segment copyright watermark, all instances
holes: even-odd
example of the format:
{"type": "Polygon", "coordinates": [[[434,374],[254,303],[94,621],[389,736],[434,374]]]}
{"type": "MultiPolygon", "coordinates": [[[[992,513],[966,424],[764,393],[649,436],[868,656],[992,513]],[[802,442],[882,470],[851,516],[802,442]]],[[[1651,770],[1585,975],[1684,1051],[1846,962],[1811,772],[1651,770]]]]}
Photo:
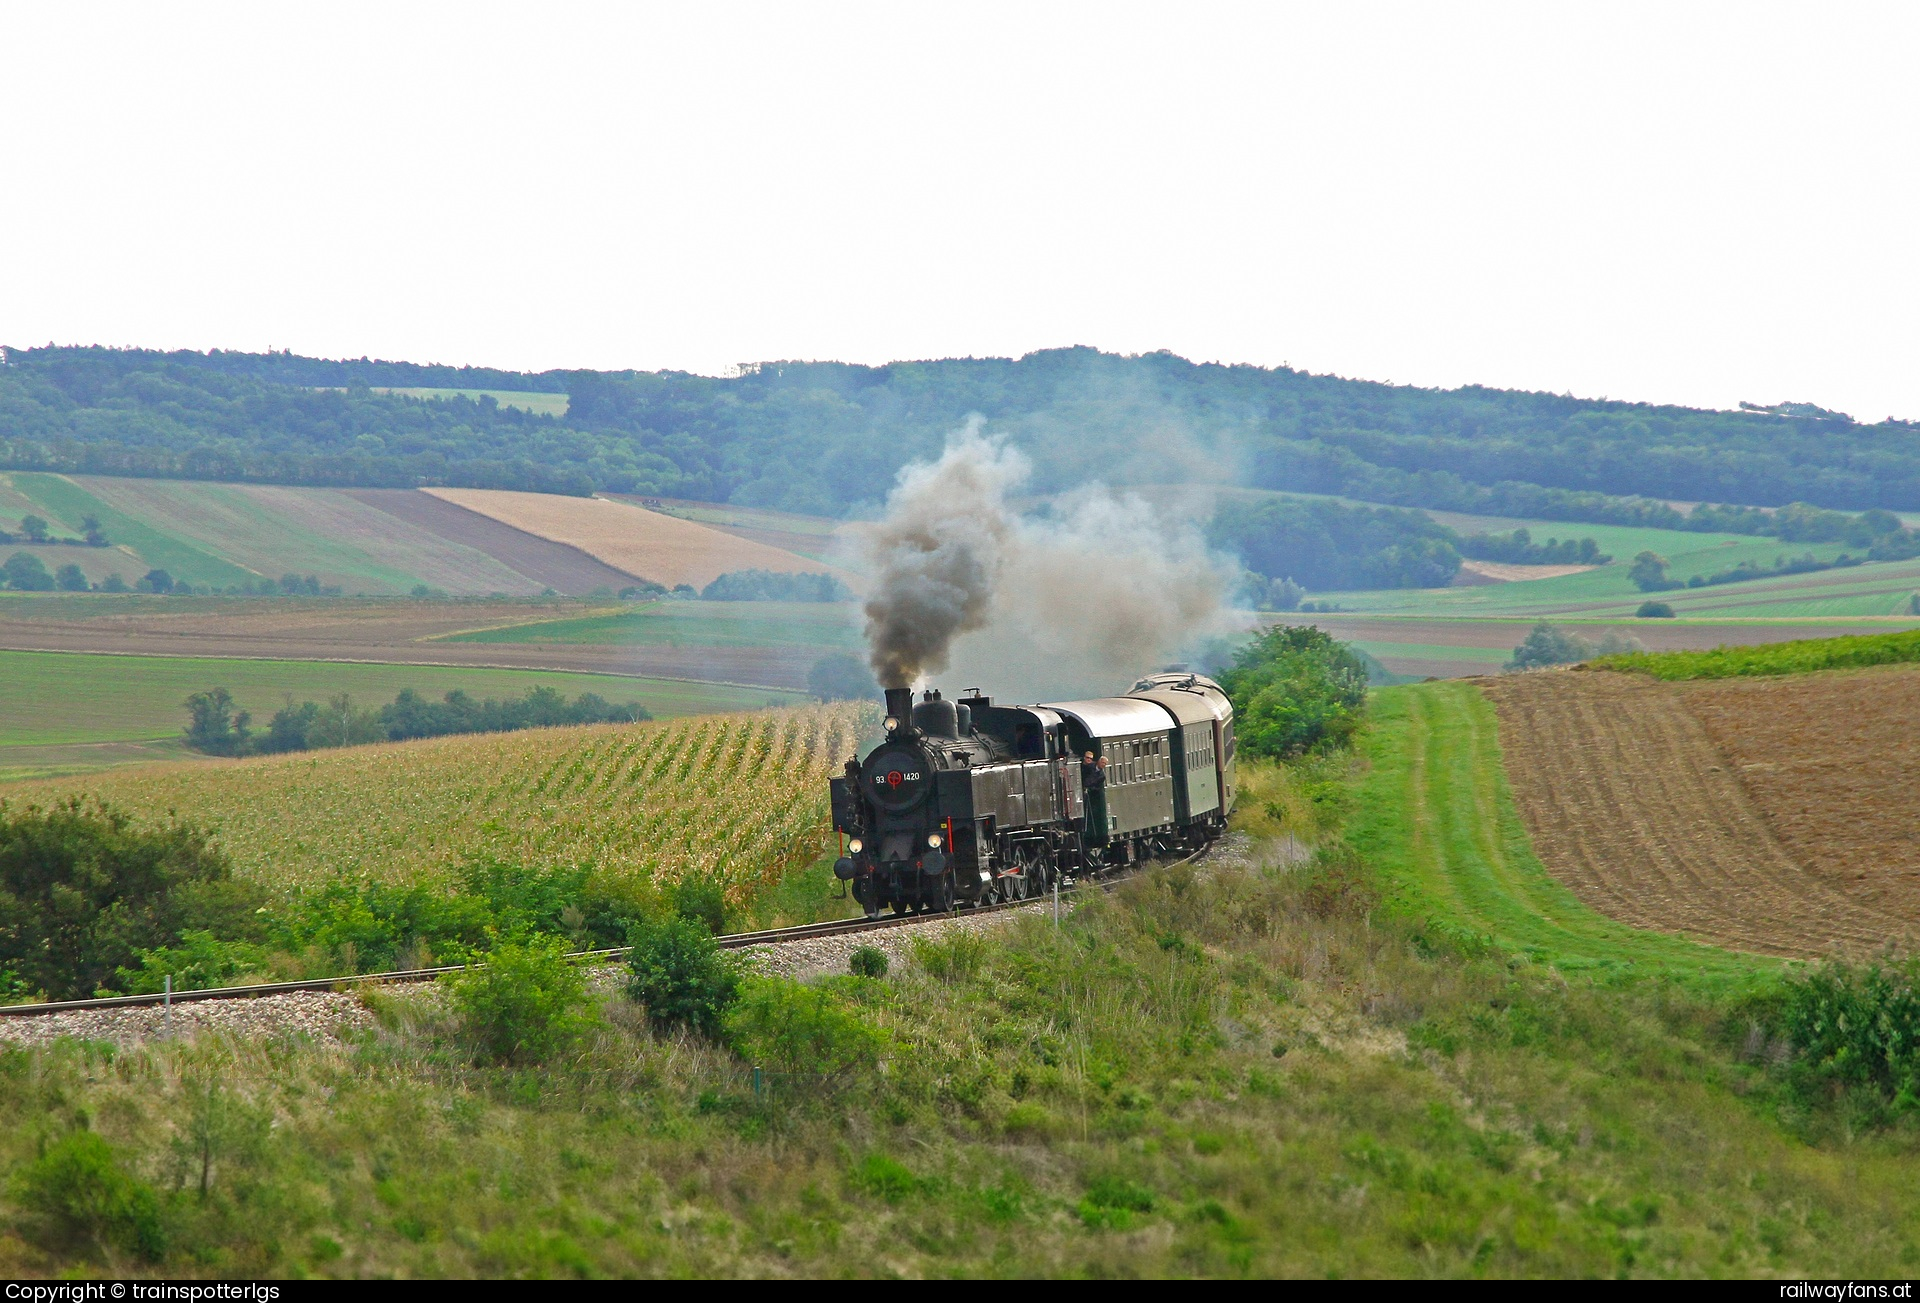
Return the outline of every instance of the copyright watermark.
{"type": "Polygon", "coordinates": [[[90,1303],[95,1300],[122,1300],[134,1303],[273,1303],[282,1296],[278,1285],[253,1283],[169,1284],[74,1282],[39,1284],[8,1282],[0,1296],[7,1303],[90,1303]]]}

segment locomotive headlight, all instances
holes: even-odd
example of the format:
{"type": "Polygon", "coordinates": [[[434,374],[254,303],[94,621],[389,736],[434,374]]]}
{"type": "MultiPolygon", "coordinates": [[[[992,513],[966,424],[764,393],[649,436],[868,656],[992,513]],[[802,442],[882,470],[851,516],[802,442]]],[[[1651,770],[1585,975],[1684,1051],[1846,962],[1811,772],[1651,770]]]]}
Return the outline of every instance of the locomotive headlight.
{"type": "Polygon", "coordinates": [[[861,838],[856,837],[851,839],[848,844],[849,853],[858,855],[863,849],[863,842],[861,838]]]}
{"type": "Polygon", "coordinates": [[[889,732],[896,730],[899,725],[899,720],[893,716],[887,716],[884,721],[884,728],[889,732]]]}
{"type": "Polygon", "coordinates": [[[929,848],[938,849],[942,843],[942,837],[940,833],[936,832],[928,834],[927,844],[929,848]]]}

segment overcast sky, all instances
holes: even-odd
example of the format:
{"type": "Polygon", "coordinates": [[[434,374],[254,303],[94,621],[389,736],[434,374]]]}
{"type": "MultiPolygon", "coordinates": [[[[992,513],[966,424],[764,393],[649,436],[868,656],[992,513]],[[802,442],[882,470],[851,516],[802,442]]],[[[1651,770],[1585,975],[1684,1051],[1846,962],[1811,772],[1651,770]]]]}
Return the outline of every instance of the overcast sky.
{"type": "Polygon", "coordinates": [[[84,4],[0,4],[0,342],[242,348],[507,366],[679,368],[716,373],[741,360],[1009,355],[1066,344],[1276,365],[1422,385],[1496,385],[1713,406],[1805,399],[1871,419],[1920,416],[1919,8],[1803,4],[1237,5],[683,5],[84,4]]]}

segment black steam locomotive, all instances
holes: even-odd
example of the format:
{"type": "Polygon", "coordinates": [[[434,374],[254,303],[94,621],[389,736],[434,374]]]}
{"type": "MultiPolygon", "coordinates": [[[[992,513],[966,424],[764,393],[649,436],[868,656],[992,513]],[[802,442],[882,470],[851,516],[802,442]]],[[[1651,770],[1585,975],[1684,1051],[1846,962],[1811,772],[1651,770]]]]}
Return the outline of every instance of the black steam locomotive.
{"type": "Polygon", "coordinates": [[[887,690],[886,739],[831,784],[834,825],[847,839],[836,870],[869,914],[944,911],[956,906],[1040,896],[1064,875],[1082,876],[1181,849],[1198,847],[1222,833],[1236,794],[1232,708],[1216,682],[1196,674],[1171,672],[1148,676],[1122,697],[1037,705],[997,706],[975,688],[953,702],[930,689],[916,705],[910,688],[887,690]],[[1083,765],[1088,753],[1105,762],[1097,777],[1083,765]]]}

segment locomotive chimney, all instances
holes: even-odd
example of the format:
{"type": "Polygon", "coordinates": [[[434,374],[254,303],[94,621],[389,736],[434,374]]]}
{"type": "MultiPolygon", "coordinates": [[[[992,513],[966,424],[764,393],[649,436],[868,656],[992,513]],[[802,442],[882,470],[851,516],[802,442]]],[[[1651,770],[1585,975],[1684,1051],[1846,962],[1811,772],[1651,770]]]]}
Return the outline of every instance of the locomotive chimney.
{"type": "Polygon", "coordinates": [[[903,733],[911,729],[912,697],[911,687],[886,688],[885,695],[889,733],[903,733]]]}

